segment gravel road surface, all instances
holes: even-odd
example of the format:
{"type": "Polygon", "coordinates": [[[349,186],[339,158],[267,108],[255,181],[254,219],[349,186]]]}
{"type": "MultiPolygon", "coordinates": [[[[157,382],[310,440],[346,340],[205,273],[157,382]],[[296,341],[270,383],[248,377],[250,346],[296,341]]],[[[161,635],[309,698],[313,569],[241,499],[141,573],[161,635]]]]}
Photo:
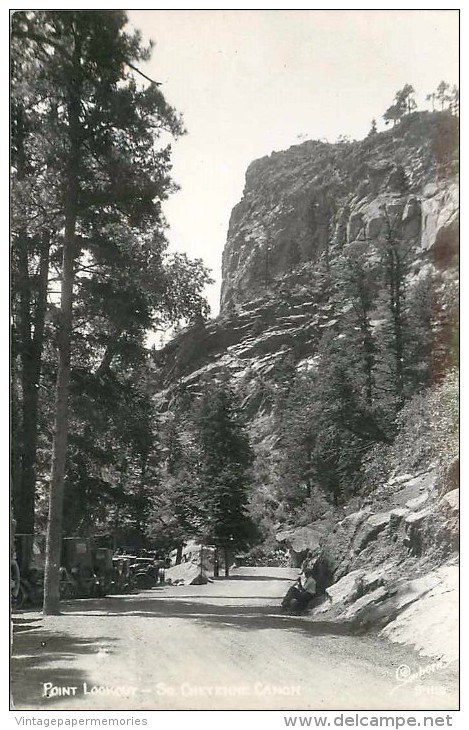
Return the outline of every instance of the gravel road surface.
{"type": "Polygon", "coordinates": [[[307,617],[282,615],[279,610],[280,600],[299,571],[277,568],[245,568],[234,571],[232,576],[203,586],[158,587],[133,595],[64,602],[62,615],[43,617],[40,612],[22,611],[13,615],[14,635],[11,681],[15,709],[58,710],[257,709],[312,710],[457,709],[457,672],[455,666],[445,667],[375,635],[349,636],[342,625],[313,621],[307,617]]]}

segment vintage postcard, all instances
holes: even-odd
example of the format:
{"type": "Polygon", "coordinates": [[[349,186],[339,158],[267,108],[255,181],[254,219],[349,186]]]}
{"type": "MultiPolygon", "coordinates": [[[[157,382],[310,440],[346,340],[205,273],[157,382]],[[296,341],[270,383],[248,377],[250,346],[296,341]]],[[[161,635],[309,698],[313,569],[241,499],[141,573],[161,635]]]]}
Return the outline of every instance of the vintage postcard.
{"type": "Polygon", "coordinates": [[[443,725],[459,706],[459,415],[458,325],[459,239],[459,11],[453,10],[41,10],[15,10],[10,17],[11,191],[11,493],[10,497],[11,707],[14,711],[132,711],[132,724],[147,724],[139,712],[165,710],[279,710],[292,726],[300,710],[317,719],[338,711],[336,725],[359,723],[357,712],[440,711],[443,725]]]}

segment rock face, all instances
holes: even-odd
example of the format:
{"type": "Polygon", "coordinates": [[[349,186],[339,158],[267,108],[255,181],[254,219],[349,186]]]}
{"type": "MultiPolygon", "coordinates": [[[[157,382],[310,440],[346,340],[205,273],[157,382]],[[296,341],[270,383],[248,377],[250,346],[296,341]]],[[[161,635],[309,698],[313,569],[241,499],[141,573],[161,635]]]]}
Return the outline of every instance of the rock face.
{"type": "Polygon", "coordinates": [[[423,114],[388,132],[358,142],[330,144],[319,141],[310,141],[253,162],[248,168],[243,198],[232,212],[223,260],[222,313],[234,305],[252,301],[302,263],[316,260],[327,244],[332,249],[360,238],[378,240],[386,226],[386,216],[400,217],[406,239],[416,241],[423,251],[438,247],[437,257],[451,256],[457,240],[458,208],[458,189],[456,183],[451,183],[451,120],[444,116],[423,114]]]}
{"type": "Polygon", "coordinates": [[[233,210],[223,257],[220,317],[186,328],[155,356],[155,389],[164,390],[178,381],[189,388],[195,387],[202,375],[228,369],[235,379],[244,377],[249,417],[254,418],[263,409],[263,397],[256,385],[270,381],[276,369],[290,359],[298,370],[314,368],[318,344],[325,331],[335,324],[330,306],[315,284],[313,275],[319,258],[331,262],[345,244],[359,240],[373,241],[378,247],[390,218],[399,226],[403,237],[412,251],[414,278],[427,266],[449,269],[457,260],[458,186],[454,179],[455,146],[457,142],[457,122],[448,113],[424,113],[413,115],[391,130],[359,141],[330,144],[319,141],[309,141],[253,162],[248,168],[243,198],[233,210]]]}
{"type": "Polygon", "coordinates": [[[319,620],[339,620],[347,623],[355,630],[383,627],[383,635],[392,640],[410,645],[422,654],[446,662],[455,661],[458,650],[458,587],[459,489],[455,489],[440,497],[435,487],[418,496],[422,485],[436,484],[432,471],[410,478],[393,483],[392,499],[397,507],[387,512],[378,511],[383,505],[384,498],[377,493],[368,508],[348,515],[336,525],[335,529],[322,543],[322,549],[314,570],[319,582],[321,578],[327,582],[326,600],[312,615],[319,620]]]}

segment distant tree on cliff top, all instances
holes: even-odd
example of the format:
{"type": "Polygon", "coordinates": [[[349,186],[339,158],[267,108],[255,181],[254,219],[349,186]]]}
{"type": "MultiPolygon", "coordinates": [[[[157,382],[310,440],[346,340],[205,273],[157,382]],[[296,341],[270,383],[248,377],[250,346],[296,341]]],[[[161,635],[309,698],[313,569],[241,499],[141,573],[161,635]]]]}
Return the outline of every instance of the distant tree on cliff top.
{"type": "Polygon", "coordinates": [[[394,102],[386,111],[383,116],[386,126],[391,120],[395,124],[396,122],[401,120],[406,114],[409,114],[414,111],[417,107],[415,99],[415,88],[410,84],[405,84],[403,88],[397,91],[394,98],[394,102]]]}
{"type": "Polygon", "coordinates": [[[442,111],[446,108],[455,116],[459,116],[459,89],[457,85],[449,86],[451,85],[447,82],[443,80],[438,84],[437,88],[426,96],[427,101],[431,102],[432,107],[432,111],[435,111],[435,104],[438,102],[442,111]]]}
{"type": "Polygon", "coordinates": [[[451,100],[450,92],[450,85],[446,82],[443,79],[439,84],[436,91],[436,97],[440,105],[441,110],[443,110],[447,104],[448,105],[451,100]]]}
{"type": "Polygon", "coordinates": [[[450,109],[451,113],[456,116],[459,116],[459,88],[455,85],[451,88],[450,109]]]}
{"type": "Polygon", "coordinates": [[[409,114],[417,108],[417,105],[415,99],[415,91],[414,87],[410,84],[406,84],[403,88],[396,93],[396,103],[403,107],[405,109],[405,113],[409,114]]]}
{"type": "Polygon", "coordinates": [[[426,101],[432,102],[431,103],[432,107],[432,111],[436,110],[435,109],[436,93],[437,92],[433,92],[426,95],[426,101]]]}
{"type": "Polygon", "coordinates": [[[377,125],[376,120],[374,117],[371,122],[371,125],[370,130],[368,134],[368,137],[373,136],[376,134],[377,134],[377,125]]]}

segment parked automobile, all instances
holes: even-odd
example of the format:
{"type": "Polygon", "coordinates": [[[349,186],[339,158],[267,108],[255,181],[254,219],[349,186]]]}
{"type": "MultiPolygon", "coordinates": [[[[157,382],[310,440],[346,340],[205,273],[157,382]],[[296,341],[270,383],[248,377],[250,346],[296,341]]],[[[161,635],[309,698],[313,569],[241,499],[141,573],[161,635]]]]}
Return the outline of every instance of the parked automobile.
{"type": "Polygon", "coordinates": [[[93,564],[96,577],[98,582],[97,591],[100,596],[104,596],[108,594],[112,591],[112,586],[114,577],[113,554],[112,549],[104,547],[93,547],[93,564]]]}
{"type": "Polygon", "coordinates": [[[22,608],[26,606],[40,606],[43,600],[44,586],[45,544],[45,537],[37,535],[18,533],[15,536],[15,557],[12,563],[12,578],[14,573],[15,586],[12,590],[12,605],[16,608],[22,608]]]}
{"type": "Polygon", "coordinates": [[[135,587],[142,590],[151,588],[156,585],[157,580],[155,577],[155,570],[153,557],[135,557],[133,562],[130,567],[135,583],[135,587]]]}
{"type": "Polygon", "coordinates": [[[74,585],[74,592],[77,597],[89,597],[99,595],[100,584],[94,570],[91,539],[78,537],[63,538],[62,547],[62,565],[66,570],[74,585]]]}

